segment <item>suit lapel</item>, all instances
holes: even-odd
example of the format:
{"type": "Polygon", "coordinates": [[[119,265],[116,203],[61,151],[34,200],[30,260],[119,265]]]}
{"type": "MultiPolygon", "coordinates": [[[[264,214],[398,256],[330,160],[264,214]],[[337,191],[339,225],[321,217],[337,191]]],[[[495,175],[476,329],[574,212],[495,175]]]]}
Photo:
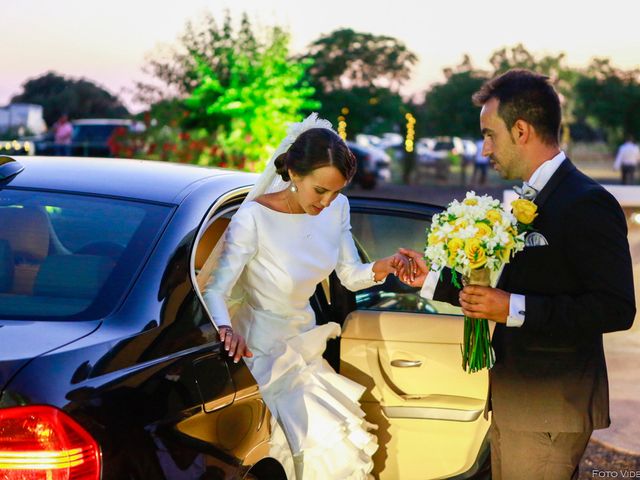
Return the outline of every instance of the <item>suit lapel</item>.
{"type": "MultiPolygon", "coordinates": [[[[567,175],[576,169],[573,163],[567,157],[560,165],[536,197],[534,203],[538,206],[538,210],[541,210],[544,204],[552,193],[560,184],[567,175]]],[[[497,286],[499,288],[504,288],[506,283],[507,285],[512,264],[508,263],[505,267],[499,279],[497,286]]]]}
{"type": "Polygon", "coordinates": [[[577,169],[567,157],[560,165],[540,192],[536,197],[534,201],[540,211],[550,195],[568,174],[577,169]]]}

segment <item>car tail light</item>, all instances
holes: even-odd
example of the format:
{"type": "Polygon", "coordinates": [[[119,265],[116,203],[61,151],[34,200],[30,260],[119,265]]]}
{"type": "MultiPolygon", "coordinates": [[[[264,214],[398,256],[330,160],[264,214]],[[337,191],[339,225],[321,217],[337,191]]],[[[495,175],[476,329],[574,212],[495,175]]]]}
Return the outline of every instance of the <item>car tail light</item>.
{"type": "Polygon", "coordinates": [[[101,473],[101,459],[98,444],[79,424],[62,411],[50,406],[25,406],[0,409],[0,479],[5,480],[99,480],[101,473]]]}

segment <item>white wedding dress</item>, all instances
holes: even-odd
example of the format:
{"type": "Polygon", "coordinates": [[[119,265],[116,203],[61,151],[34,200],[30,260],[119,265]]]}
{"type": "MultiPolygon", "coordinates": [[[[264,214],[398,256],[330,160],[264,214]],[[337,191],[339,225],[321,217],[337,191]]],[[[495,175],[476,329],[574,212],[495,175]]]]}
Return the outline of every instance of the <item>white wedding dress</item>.
{"type": "MultiPolygon", "coordinates": [[[[212,280],[208,284],[203,297],[217,325],[231,323],[235,331],[243,335],[255,357],[244,359],[260,386],[264,400],[283,431],[297,464],[296,469],[298,480],[366,479],[373,466],[371,457],[377,448],[376,437],[368,432],[373,426],[365,421],[358,400],[364,391],[364,387],[336,373],[322,358],[327,339],[339,336],[340,326],[333,322],[318,326],[309,301],[317,285],[335,269],[342,284],[350,290],[359,290],[374,285],[372,264],[361,264],[350,230],[349,204],[346,196],[339,196],[317,216],[279,212],[254,201],[245,202],[234,215],[225,235],[225,244],[212,280]],[[226,303],[234,286],[240,287],[244,296],[240,307],[230,320],[226,303]]],[[[280,458],[286,446],[284,438],[275,435],[271,453],[280,458]]]]}

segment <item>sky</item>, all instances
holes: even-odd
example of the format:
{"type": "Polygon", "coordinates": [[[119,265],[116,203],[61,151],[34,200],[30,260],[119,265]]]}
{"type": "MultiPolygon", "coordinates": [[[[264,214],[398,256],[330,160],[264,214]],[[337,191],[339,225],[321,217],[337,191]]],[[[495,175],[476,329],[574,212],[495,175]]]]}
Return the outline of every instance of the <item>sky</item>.
{"type": "Polygon", "coordinates": [[[142,69],[146,59],[162,46],[175,45],[188,20],[197,20],[207,10],[220,19],[227,8],[235,19],[246,11],[254,24],[266,26],[277,25],[285,26],[291,34],[293,52],[301,52],[314,40],[339,28],[348,28],[397,38],[419,57],[419,62],[414,68],[412,78],[402,89],[406,95],[418,94],[434,83],[443,81],[442,69],[460,64],[464,54],[469,54],[475,66],[488,69],[488,59],[495,50],[520,43],[537,56],[564,52],[570,67],[585,67],[594,56],[610,58],[615,66],[625,69],[640,68],[640,0],[579,1],[543,0],[524,2],[501,0],[393,0],[385,2],[377,0],[103,0],[0,0],[0,106],[7,104],[12,95],[19,93],[24,82],[51,70],[67,76],[88,78],[120,97],[135,111],[141,108],[132,102],[133,82],[146,79],[142,69]]]}

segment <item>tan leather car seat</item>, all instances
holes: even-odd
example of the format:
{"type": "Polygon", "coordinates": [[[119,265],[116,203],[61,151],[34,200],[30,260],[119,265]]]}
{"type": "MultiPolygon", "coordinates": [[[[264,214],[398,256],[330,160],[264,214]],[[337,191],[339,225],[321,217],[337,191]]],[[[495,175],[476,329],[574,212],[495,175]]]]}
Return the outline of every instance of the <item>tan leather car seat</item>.
{"type": "Polygon", "coordinates": [[[211,263],[207,266],[207,259],[220,238],[224,233],[230,221],[228,218],[220,217],[213,222],[206,230],[201,238],[196,250],[195,261],[195,270],[197,274],[198,283],[201,291],[210,275],[211,263]]]}
{"type": "Polygon", "coordinates": [[[15,263],[13,285],[10,293],[32,295],[35,278],[42,263],[49,253],[49,223],[46,214],[42,211],[33,207],[26,207],[22,208],[0,208],[0,240],[7,240],[13,254],[15,263]]]}

